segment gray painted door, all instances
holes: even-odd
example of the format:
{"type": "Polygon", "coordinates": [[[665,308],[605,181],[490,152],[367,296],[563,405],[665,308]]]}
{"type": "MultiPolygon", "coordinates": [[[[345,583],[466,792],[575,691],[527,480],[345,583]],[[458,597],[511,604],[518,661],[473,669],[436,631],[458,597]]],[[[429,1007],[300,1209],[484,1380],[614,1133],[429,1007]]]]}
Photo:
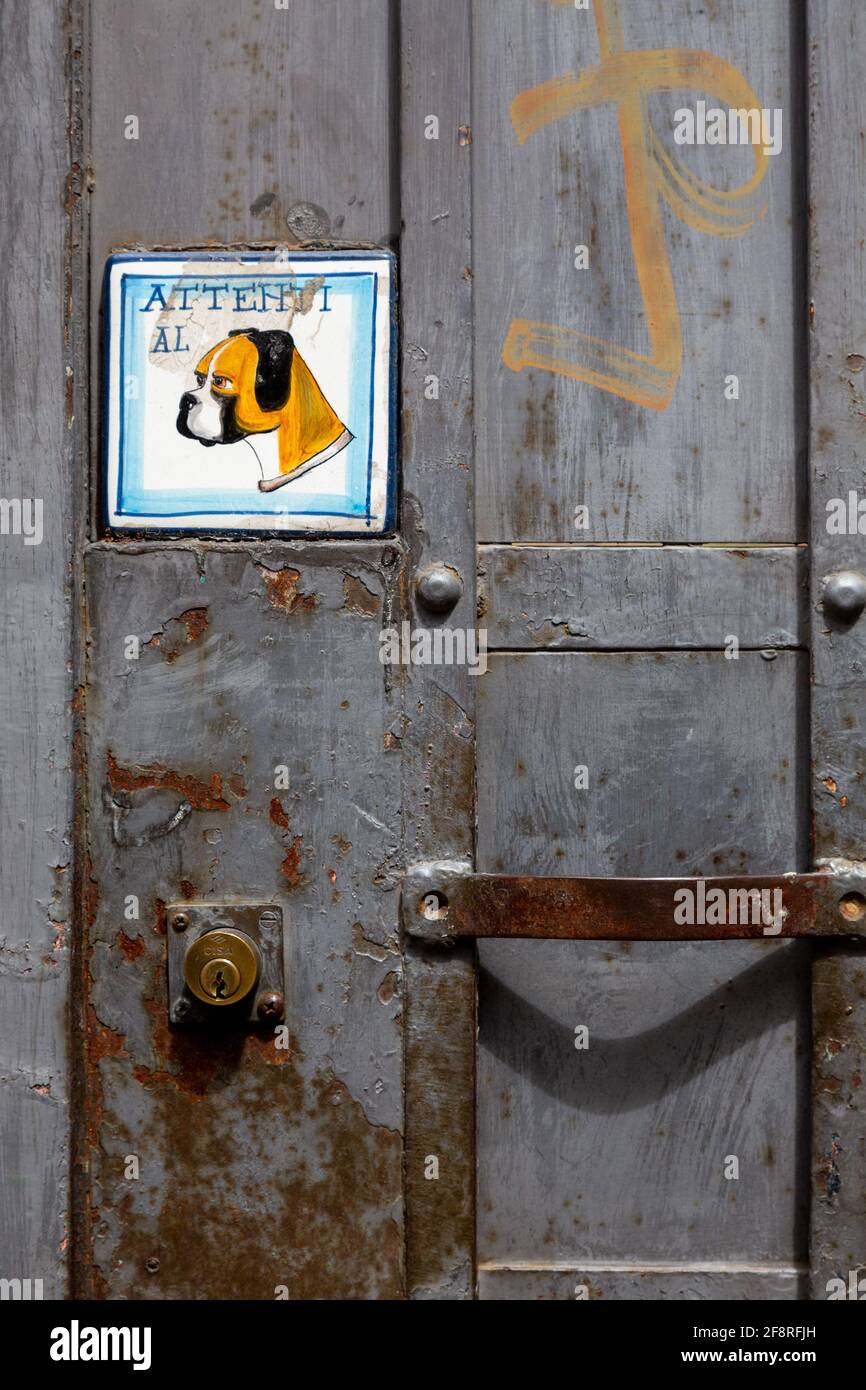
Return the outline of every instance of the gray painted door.
{"type": "Polygon", "coordinates": [[[854,944],[823,951],[806,942],[643,943],[637,906],[633,942],[491,941],[444,950],[400,929],[401,882],[420,864],[535,875],[672,876],[784,872],[864,859],[864,626],[824,621],[824,577],[865,566],[858,526],[830,534],[826,508],[863,488],[864,172],[866,9],[825,0],[592,0],[90,0],[12,0],[3,8],[0,62],[13,125],[0,145],[13,258],[0,290],[6,312],[5,492],[45,502],[42,544],[28,546],[6,497],[0,566],[8,620],[3,629],[2,998],[0,1277],[45,1279],[45,1294],[124,1298],[824,1298],[829,1278],[866,1264],[864,956],[854,944]],[[107,256],[132,249],[385,247],[397,253],[401,406],[399,516],[393,535],[374,540],[107,534],[101,516],[101,275],[107,256]],[[169,904],[232,899],[283,907],[288,1048],[269,1029],[194,1029],[170,1023],[166,965],[169,904]],[[402,624],[486,633],[490,665],[381,663],[379,633],[402,624]],[[766,109],[765,150],[675,139],[713,106],[766,109]],[[443,565],[460,598],[444,616],[424,601],[423,571],[443,565]]]}
{"type": "MultiPolygon", "coordinates": [[[[666,876],[802,870],[810,865],[809,635],[804,596],[808,443],[804,7],[785,3],[551,5],[479,0],[473,8],[474,276],[478,530],[483,611],[496,652],[478,687],[478,871],[497,873],[666,876]],[[781,137],[763,166],[741,147],[676,144],[680,110],[730,104],[731,67],[751,86],[781,137]],[[758,208],[739,190],[759,175],[758,208]],[[629,70],[629,54],[663,49],[629,70]]],[[[799,943],[485,942],[479,945],[477,1260],[482,1298],[800,1298],[808,1295],[811,946],[799,943]]],[[[818,1180],[815,1207],[832,1198],[818,1180]]],[[[816,798],[838,790],[828,777],[816,798]]]]}

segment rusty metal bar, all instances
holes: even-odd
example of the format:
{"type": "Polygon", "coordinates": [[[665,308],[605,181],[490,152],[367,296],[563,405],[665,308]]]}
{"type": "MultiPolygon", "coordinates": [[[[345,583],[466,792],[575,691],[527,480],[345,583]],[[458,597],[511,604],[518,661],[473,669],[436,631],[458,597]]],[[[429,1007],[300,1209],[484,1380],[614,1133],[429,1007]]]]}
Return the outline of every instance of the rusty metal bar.
{"type": "Polygon", "coordinates": [[[473,874],[449,864],[418,865],[403,883],[403,921],[410,936],[446,945],[469,937],[607,940],[707,940],[803,937],[866,938],[866,873],[843,865],[836,872],[712,878],[573,878],[473,874]]]}

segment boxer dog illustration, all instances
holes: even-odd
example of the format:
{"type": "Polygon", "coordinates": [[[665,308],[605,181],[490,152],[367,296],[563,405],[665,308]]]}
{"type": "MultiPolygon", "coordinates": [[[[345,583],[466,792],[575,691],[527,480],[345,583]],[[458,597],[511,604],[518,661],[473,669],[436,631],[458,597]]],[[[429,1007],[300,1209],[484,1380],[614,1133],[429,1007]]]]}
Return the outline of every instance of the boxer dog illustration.
{"type": "Polygon", "coordinates": [[[277,431],[278,475],[258,482],[260,491],[274,491],[340,452],[354,438],[332,408],[287,330],[234,329],[203,356],[195,368],[196,389],[185,391],[180,398],[176,429],[183,435],[206,446],[234,443],[252,435],[277,431]]]}

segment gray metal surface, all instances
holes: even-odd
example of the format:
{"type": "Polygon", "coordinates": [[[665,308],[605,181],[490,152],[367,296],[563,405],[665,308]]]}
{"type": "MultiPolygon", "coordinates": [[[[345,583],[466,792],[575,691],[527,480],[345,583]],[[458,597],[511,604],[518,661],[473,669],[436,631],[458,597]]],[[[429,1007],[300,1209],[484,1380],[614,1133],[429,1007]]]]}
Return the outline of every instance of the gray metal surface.
{"type": "Polygon", "coordinates": [[[806,640],[808,571],[806,547],[754,547],[731,550],[697,546],[633,547],[593,546],[527,547],[513,546],[481,546],[479,561],[479,611],[491,648],[568,650],[632,648],[636,649],[669,648],[721,649],[734,634],[742,648],[777,648],[803,645],[806,640]]]}
{"type": "MultiPolygon", "coordinates": [[[[399,942],[398,887],[406,866],[441,860],[495,874],[768,875],[864,857],[864,630],[827,620],[820,599],[829,573],[865,567],[862,534],[829,535],[826,505],[866,487],[862,446],[861,128],[866,15],[828,0],[574,6],[531,0],[295,0],[283,11],[266,0],[71,0],[68,6],[12,0],[1,19],[7,243],[3,497],[44,498],[43,544],[0,534],[2,756],[0,958],[0,1276],[43,1279],[46,1296],[64,1293],[64,1257],[74,1245],[76,1293],[112,1297],[472,1297],[499,1298],[611,1299],[798,1298],[806,1295],[810,1050],[813,1054],[811,1294],[864,1265],[863,950],[784,943],[482,942],[477,1067],[475,946],[399,942]],[[98,477],[101,269],[112,249],[246,244],[385,244],[400,250],[402,407],[400,533],[388,543],[100,542],[98,486],[90,489],[91,543],[80,534],[88,447],[98,477]],[[558,323],[643,354],[650,338],[629,231],[616,103],[606,100],[519,139],[509,104],[535,84],[597,63],[621,13],[625,49],[707,49],[740,68],[765,106],[784,109],[784,144],[759,191],[768,209],[744,236],[722,239],[663,212],[684,357],[666,409],[656,411],[535,366],[512,372],[502,356],[513,317],[558,323]],[[269,1028],[195,1035],[167,1025],[166,908],[174,901],[278,901],[284,912],[288,1047],[269,1028]],[[388,668],[378,660],[382,626],[471,628],[479,541],[479,619],[497,653],[479,681],[456,666],[388,668]],[[73,1007],[75,1230],[67,1229],[66,968],[71,927],[73,730],[87,704],[86,781],[79,786],[78,924],[73,1007]],[[433,563],[455,567],[464,582],[458,606],[439,617],[414,601],[413,576],[433,563]],[[70,583],[86,554],[86,616],[76,643],[70,583]],[[810,257],[805,258],[807,81],[810,257]],[[739,375],[740,400],[724,400],[727,374],[739,375]],[[589,246],[590,271],[573,267],[578,243],[589,246]]],[[[731,190],[750,172],[747,151],[677,150],[692,174],[731,190]]],[[[650,93],[646,109],[669,153],[676,93],[650,93]]]]}
{"type": "MultiPolygon", "coordinates": [[[[522,317],[570,327],[642,354],[648,351],[647,316],[639,293],[626,211],[617,105],[612,100],[560,117],[520,143],[508,110],[513,98],[534,85],[598,64],[600,49],[594,10],[522,0],[477,0],[473,7],[474,275],[476,330],[477,484],[479,539],[484,542],[651,541],[792,541],[801,539],[806,419],[803,380],[805,326],[798,301],[804,216],[801,134],[802,6],[789,0],[701,5],[644,0],[620,5],[625,49],[706,49],[742,71],[763,107],[784,109],[782,151],[771,159],[756,201],[768,210],[744,236],[722,238],[688,226],[665,207],[664,230],[683,336],[683,368],[667,410],[648,410],[580,382],[531,367],[513,373],[501,361],[509,322],[522,317]],[[589,527],[577,533],[572,518],[577,504],[589,507],[589,527]],[[728,373],[740,376],[740,400],[723,398],[728,373]],[[589,269],[574,268],[574,247],[589,248],[589,269]]],[[[749,151],[673,145],[674,110],[709,94],[705,90],[649,93],[648,115],[667,150],[712,187],[733,189],[753,172],[749,151]]],[[[649,211],[642,204],[638,220],[646,226],[649,211]]]]}
{"type": "Polygon", "coordinates": [[[376,638],[387,595],[377,547],[365,551],[321,543],[314,547],[180,546],[174,549],[97,545],[90,552],[87,575],[92,642],[88,702],[91,993],[87,1045],[93,1226],[93,1291],[128,1297],[270,1297],[281,1284],[299,1297],[396,1297],[401,1290],[402,1070],[393,860],[399,845],[399,763],[382,751],[396,712],[386,691],[376,638]],[[284,912],[288,1048],[280,1048],[275,1030],[173,1030],[167,1023],[165,903],[236,895],[240,886],[249,901],[279,901],[284,912]],[[138,823],[170,823],[182,799],[192,811],[163,837],[117,837],[112,809],[121,793],[138,823]],[[124,659],[124,637],[141,637],[140,660],[124,659]],[[140,1179],[129,1181],[123,1162],[129,1153],[139,1157],[140,1179]],[[275,768],[288,767],[289,788],[275,788],[275,768]],[[129,894],[139,897],[139,920],[124,913],[129,894]]]}
{"type": "MultiPolygon", "coordinates": [[[[88,558],[89,669],[88,673],[89,871],[86,912],[88,1014],[83,1058],[87,1113],[80,1206],[80,1292],[135,1297],[275,1297],[395,1297],[403,1288],[400,990],[395,891],[400,855],[399,691],[379,659],[379,629],[398,615],[399,556],[376,546],[204,543],[95,544],[88,558]],[[285,913],[288,1050],[277,1048],[273,1030],[193,1038],[167,1025],[163,904],[185,897],[278,899],[285,913]],[[141,660],[126,661],[123,641],[141,635],[141,660]],[[141,1178],[127,1180],[123,1155],[139,1155],[141,1178]],[[123,916],[128,895],[140,899],[139,921],[123,916]],[[279,765],[288,767],[289,787],[274,784],[279,765]]],[[[390,242],[397,230],[392,135],[396,89],[394,14],[387,0],[303,0],[288,7],[148,0],[139,6],[92,0],[92,302],[96,329],[102,264],[111,251],[131,246],[390,242]],[[128,115],[138,117],[138,139],[123,138],[128,115]]],[[[100,337],[91,339],[93,380],[98,382],[100,337]]]]}
{"type": "MultiPolygon", "coordinates": [[[[834,534],[828,523],[835,500],[866,499],[863,442],[864,389],[861,376],[866,298],[861,276],[853,272],[863,235],[863,148],[855,134],[866,124],[866,95],[856,78],[866,46],[866,14],[861,6],[840,7],[827,0],[809,0],[810,360],[810,443],[812,588],[812,804],[815,852],[817,861],[866,859],[866,801],[862,792],[866,760],[866,626],[863,619],[846,626],[825,614],[821,601],[825,576],[841,570],[866,568],[866,546],[856,524],[834,534]]],[[[864,950],[853,947],[816,958],[813,980],[814,1037],[813,1187],[811,1244],[812,1298],[828,1298],[828,1280],[856,1278],[866,1265],[866,1107],[862,1083],[866,1037],[864,950]]]]}
{"type": "Polygon", "coordinates": [[[4,93],[0,145],[0,179],[4,190],[0,357],[4,388],[1,424],[3,532],[0,536],[0,713],[0,886],[0,1278],[40,1280],[45,1299],[64,1296],[67,1241],[68,1099],[66,1020],[72,867],[71,832],[71,598],[69,580],[73,516],[70,354],[64,326],[66,260],[69,253],[66,195],[70,200],[64,7],[14,0],[0,12],[0,84],[4,93]],[[6,503],[39,499],[42,510],[42,543],[27,545],[6,503]]]}
{"type": "MultiPolygon", "coordinates": [[[[446,615],[431,614],[407,594],[407,613],[416,628],[472,629],[475,621],[475,540],[473,515],[471,173],[469,6],[443,5],[436,0],[402,0],[400,7],[401,61],[401,284],[406,287],[401,303],[403,537],[416,572],[436,562],[454,567],[463,579],[462,599],[446,615]],[[439,119],[438,140],[425,138],[430,115],[439,119]],[[431,376],[438,381],[438,399],[428,389],[431,376]]],[[[471,944],[444,959],[410,943],[406,949],[406,1128],[407,1292],[411,1298],[464,1299],[474,1293],[474,1115],[475,969],[471,944]],[[438,1176],[432,1177],[431,1157],[438,1162],[438,1176]]],[[[450,857],[467,861],[472,855],[474,811],[474,679],[463,666],[420,666],[403,670],[404,722],[401,732],[405,851],[408,859],[450,857]]]]}
{"type": "MultiPolygon", "coordinates": [[[[708,945],[536,943],[481,942],[479,1109],[479,1264],[679,1261],[790,1266],[805,1259],[808,1086],[808,947],[730,942],[708,945]],[[740,1159],[739,1179],[723,1176],[728,1155],[740,1159]],[[574,1029],[589,1028],[589,1049],[576,1050],[574,1029]]],[[[479,810],[478,869],[483,872],[634,875],[711,874],[801,868],[807,861],[803,719],[808,672],[803,654],[744,652],[735,663],[720,653],[641,653],[496,654],[480,684],[478,748],[479,810]],[[574,790],[574,765],[588,765],[589,789],[574,790]],[[545,738],[526,741],[529,726],[545,730],[545,738]]],[[[745,1298],[753,1284],[726,1276],[730,1297],[745,1298]]]]}
{"type": "Polygon", "coordinates": [[[847,1292],[851,1287],[851,1275],[859,1283],[866,1269],[866,1128],[861,1097],[866,1066],[866,951],[849,946],[820,951],[813,966],[813,1067],[811,1253],[811,1297],[826,1300],[833,1290],[832,1281],[840,1281],[847,1292]]]}
{"type": "Polygon", "coordinates": [[[654,1267],[650,1262],[630,1265],[623,1261],[623,1268],[585,1264],[563,1269],[481,1266],[479,1270],[479,1290],[481,1298],[512,1301],[554,1300],[559,1301],[604,1299],[608,1301],[727,1301],[734,1300],[781,1301],[806,1298],[807,1282],[803,1269],[759,1265],[703,1267],[688,1264],[654,1267]]]}

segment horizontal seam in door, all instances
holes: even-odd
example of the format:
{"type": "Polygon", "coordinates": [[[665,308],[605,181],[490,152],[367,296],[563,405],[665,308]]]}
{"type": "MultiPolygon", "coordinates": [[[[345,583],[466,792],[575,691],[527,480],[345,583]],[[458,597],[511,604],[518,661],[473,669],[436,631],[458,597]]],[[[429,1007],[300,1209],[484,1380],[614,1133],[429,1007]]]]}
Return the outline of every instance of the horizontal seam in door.
{"type": "MultiPolygon", "coordinates": [[[[508,654],[517,656],[574,655],[589,654],[598,655],[621,654],[653,656],[659,654],[676,654],[689,652],[724,653],[724,646],[708,647],[704,645],[693,645],[646,647],[637,648],[633,647],[594,646],[576,647],[500,647],[488,642],[488,653],[493,654],[508,654]]],[[[780,652],[808,652],[808,647],[801,645],[772,645],[748,646],[740,643],[739,652],[749,651],[761,653],[765,651],[780,652]]]]}
{"type": "Polygon", "coordinates": [[[478,1272],[550,1273],[591,1272],[657,1274],[706,1273],[777,1275],[801,1275],[809,1272],[808,1264],[767,1263],[759,1264],[716,1262],[691,1262],[649,1263],[622,1261],[589,1261],[570,1260],[541,1263],[531,1261],[500,1263],[479,1261],[478,1272]]]}

